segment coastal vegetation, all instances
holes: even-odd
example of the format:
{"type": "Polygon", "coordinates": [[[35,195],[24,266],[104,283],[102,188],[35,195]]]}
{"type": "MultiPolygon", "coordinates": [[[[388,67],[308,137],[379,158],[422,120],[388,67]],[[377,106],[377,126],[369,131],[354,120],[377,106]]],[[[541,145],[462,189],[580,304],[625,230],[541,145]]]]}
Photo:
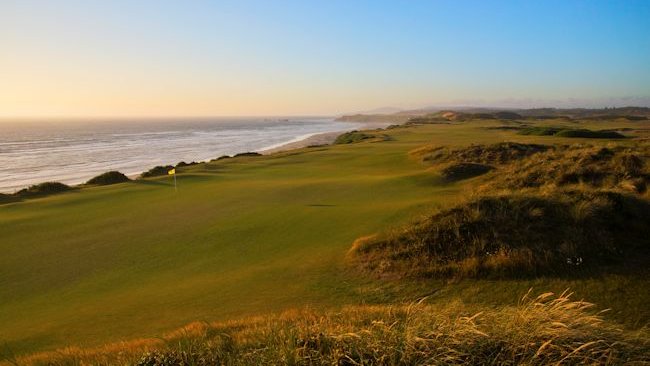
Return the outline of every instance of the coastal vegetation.
{"type": "Polygon", "coordinates": [[[469,199],[447,209],[431,213],[424,218],[401,228],[356,240],[350,252],[355,266],[378,276],[436,277],[526,277],[542,275],[565,276],[641,266],[650,262],[650,242],[645,234],[650,231],[650,203],[643,195],[650,180],[650,172],[645,162],[650,154],[650,143],[640,142],[625,146],[595,147],[591,145],[547,145],[511,143],[472,146],[458,149],[439,148],[426,146],[414,150],[410,153],[426,163],[441,166],[441,175],[446,178],[466,179],[493,171],[475,190],[469,199]]]}
{"type": "Polygon", "coordinates": [[[20,190],[12,194],[0,194],[0,204],[14,202],[26,199],[43,197],[70,191],[75,189],[67,185],[59,182],[44,182],[42,183],[36,184],[20,190]]]}
{"type": "MultiPolygon", "coordinates": [[[[218,159],[177,169],[177,191],[167,173],[173,166],[156,167],[129,184],[78,187],[75,194],[44,195],[34,199],[0,205],[0,251],[0,358],[11,364],[207,364],[214,362],[322,364],[341,363],[460,363],[489,358],[494,363],[619,363],[648,361],[648,238],[648,164],[650,131],[643,120],[526,120],[526,125],[625,131],[625,139],[574,138],[518,134],[516,120],[475,119],[359,132],[373,138],[240,159],[218,159]],[[568,287],[576,293],[570,298],[561,292],[568,287]],[[549,291],[559,295],[534,296],[549,291]],[[534,292],[517,302],[532,287],[534,292]],[[585,298],[598,306],[577,300],[585,298]]],[[[34,187],[33,193],[73,189],[34,187]]]]}
{"type": "Polygon", "coordinates": [[[262,154],[257,152],[245,152],[241,153],[238,153],[233,156],[234,157],[255,157],[262,156],[262,154]]]}
{"type": "Polygon", "coordinates": [[[374,137],[372,134],[364,133],[357,131],[351,131],[343,134],[337,137],[334,143],[337,144],[345,144],[356,143],[365,140],[370,139],[374,137]]]}
{"type": "Polygon", "coordinates": [[[156,166],[141,174],[142,179],[143,178],[148,178],[160,176],[167,175],[170,170],[174,168],[174,166],[170,165],[166,165],[168,166],[156,166]]]}
{"type": "Polygon", "coordinates": [[[108,171],[110,172],[103,173],[97,176],[90,179],[86,184],[91,185],[108,185],[126,182],[131,181],[128,177],[122,173],[118,171],[108,171]]]}

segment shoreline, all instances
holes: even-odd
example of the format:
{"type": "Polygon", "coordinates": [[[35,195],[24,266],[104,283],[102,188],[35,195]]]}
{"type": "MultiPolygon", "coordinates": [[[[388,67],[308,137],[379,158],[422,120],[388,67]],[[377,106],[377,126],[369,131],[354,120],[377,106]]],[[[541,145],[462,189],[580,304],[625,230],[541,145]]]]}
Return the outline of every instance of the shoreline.
{"type": "MultiPolygon", "coordinates": [[[[299,136],[291,140],[252,151],[267,156],[277,153],[295,150],[316,145],[331,145],[336,139],[340,135],[344,133],[356,130],[360,131],[380,128],[384,128],[391,124],[387,122],[363,122],[360,126],[352,127],[336,131],[324,132],[320,132],[299,136]]],[[[146,170],[138,172],[122,172],[130,179],[134,180],[139,178],[146,170]]],[[[0,190],[0,194],[13,195],[21,189],[15,189],[14,192],[0,190]]],[[[82,186],[84,182],[78,183],[63,183],[71,187],[82,186]]],[[[60,182],[59,180],[53,179],[33,184],[34,185],[47,182],[60,182]]],[[[214,159],[208,159],[197,162],[200,163],[207,163],[214,159]]],[[[26,185],[23,189],[28,188],[33,185],[26,185]]],[[[244,153],[244,151],[238,153],[244,153]]]]}
{"type": "Polygon", "coordinates": [[[280,152],[284,152],[316,145],[329,145],[333,143],[339,135],[355,130],[361,131],[387,127],[392,124],[387,122],[365,122],[357,129],[345,129],[337,131],[317,133],[307,135],[301,138],[300,137],[290,141],[265,148],[255,151],[265,155],[269,155],[280,152]]]}

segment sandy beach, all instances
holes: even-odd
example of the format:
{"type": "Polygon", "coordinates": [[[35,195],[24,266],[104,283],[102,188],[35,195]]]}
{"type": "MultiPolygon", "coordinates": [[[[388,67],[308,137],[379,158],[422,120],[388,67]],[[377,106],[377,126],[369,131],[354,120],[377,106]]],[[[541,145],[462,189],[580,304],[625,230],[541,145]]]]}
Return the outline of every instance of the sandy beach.
{"type": "MultiPolygon", "coordinates": [[[[286,143],[279,146],[259,151],[261,154],[267,155],[279,152],[302,148],[310,146],[321,145],[328,145],[333,143],[339,135],[356,129],[345,129],[340,131],[321,133],[315,134],[300,140],[286,143]]],[[[356,130],[367,130],[387,127],[391,123],[383,122],[367,122],[361,127],[356,130]]]]}

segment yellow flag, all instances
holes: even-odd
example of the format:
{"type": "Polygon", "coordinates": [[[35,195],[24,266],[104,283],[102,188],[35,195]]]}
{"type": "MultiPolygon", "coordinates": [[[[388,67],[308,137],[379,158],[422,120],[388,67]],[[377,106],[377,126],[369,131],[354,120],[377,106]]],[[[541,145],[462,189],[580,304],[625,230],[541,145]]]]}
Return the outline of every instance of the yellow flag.
{"type": "Polygon", "coordinates": [[[168,175],[174,175],[175,173],[175,168],[172,169],[168,171],[168,175]]]}

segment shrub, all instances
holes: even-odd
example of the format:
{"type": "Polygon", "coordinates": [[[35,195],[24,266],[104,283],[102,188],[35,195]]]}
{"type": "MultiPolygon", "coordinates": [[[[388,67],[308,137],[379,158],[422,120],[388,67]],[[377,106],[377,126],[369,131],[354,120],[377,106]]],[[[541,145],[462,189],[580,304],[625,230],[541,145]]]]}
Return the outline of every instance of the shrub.
{"type": "Polygon", "coordinates": [[[233,156],[234,157],[255,157],[262,156],[262,154],[257,152],[246,152],[242,153],[238,153],[233,156]]]}
{"type": "Polygon", "coordinates": [[[15,195],[9,194],[0,193],[0,204],[8,203],[17,201],[19,200],[15,195]]]}
{"type": "Polygon", "coordinates": [[[334,144],[346,144],[357,143],[375,137],[374,135],[364,133],[357,131],[352,131],[344,133],[338,136],[334,142],[334,144]]]}
{"type": "Polygon", "coordinates": [[[93,185],[109,185],[126,182],[131,181],[128,177],[122,173],[118,171],[108,171],[110,172],[103,173],[89,180],[86,184],[93,185]]]}
{"type": "Polygon", "coordinates": [[[71,186],[58,182],[46,182],[37,184],[21,190],[14,194],[20,198],[28,198],[32,197],[43,196],[65,192],[72,190],[71,186]]]}
{"type": "Polygon", "coordinates": [[[197,165],[200,163],[196,162],[193,161],[189,163],[187,163],[183,161],[180,161],[182,162],[177,163],[176,167],[178,168],[183,167],[197,165]]]}
{"type": "Polygon", "coordinates": [[[143,178],[153,177],[158,176],[167,175],[169,171],[170,170],[174,168],[174,166],[168,165],[166,166],[157,166],[147,171],[142,173],[141,176],[143,178]]]}

